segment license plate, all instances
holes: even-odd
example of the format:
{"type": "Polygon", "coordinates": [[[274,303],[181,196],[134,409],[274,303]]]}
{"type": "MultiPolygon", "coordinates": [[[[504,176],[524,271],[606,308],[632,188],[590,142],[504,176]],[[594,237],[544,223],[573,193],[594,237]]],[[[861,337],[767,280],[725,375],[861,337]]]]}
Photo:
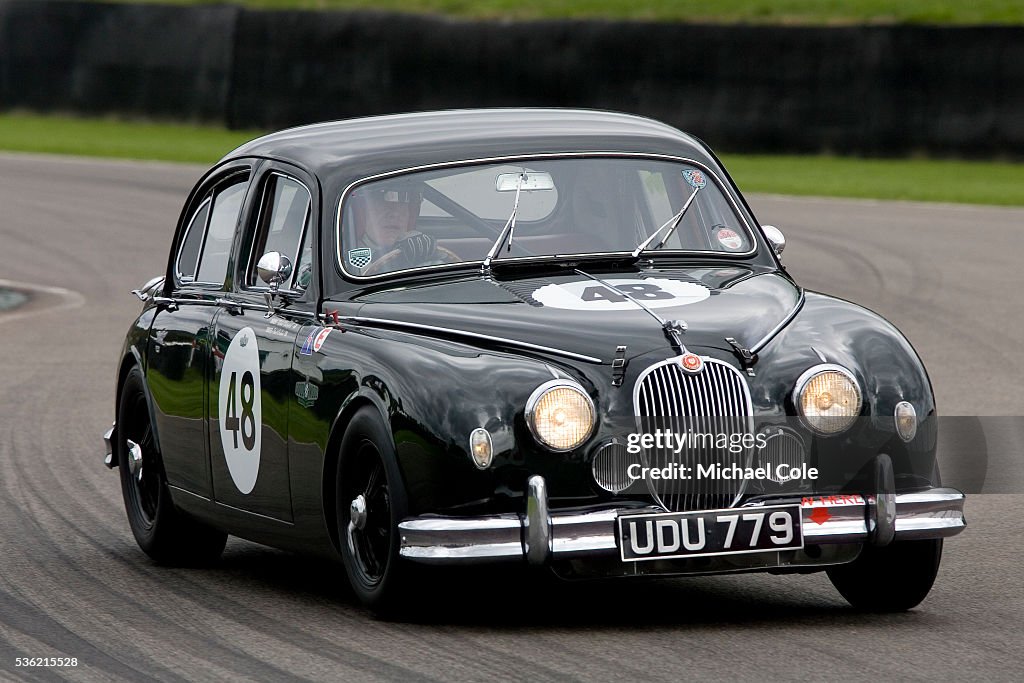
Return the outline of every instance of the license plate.
{"type": "Polygon", "coordinates": [[[799,504],[778,506],[738,508],[689,512],[624,515],[618,517],[618,531],[621,556],[623,562],[779,551],[804,548],[799,504]]]}

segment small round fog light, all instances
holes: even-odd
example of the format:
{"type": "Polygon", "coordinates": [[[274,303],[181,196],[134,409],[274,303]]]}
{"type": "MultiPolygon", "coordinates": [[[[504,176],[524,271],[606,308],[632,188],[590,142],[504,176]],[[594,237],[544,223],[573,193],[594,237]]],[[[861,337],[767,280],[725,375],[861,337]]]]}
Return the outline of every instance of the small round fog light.
{"type": "Polygon", "coordinates": [[[916,412],[912,404],[906,401],[901,401],[896,405],[894,413],[895,425],[898,434],[903,441],[908,442],[912,440],[916,434],[918,423],[916,412]]]}
{"type": "Polygon", "coordinates": [[[491,464],[493,456],[493,451],[491,437],[488,431],[482,428],[477,428],[472,431],[469,439],[471,455],[477,467],[481,469],[485,469],[491,464]]]}

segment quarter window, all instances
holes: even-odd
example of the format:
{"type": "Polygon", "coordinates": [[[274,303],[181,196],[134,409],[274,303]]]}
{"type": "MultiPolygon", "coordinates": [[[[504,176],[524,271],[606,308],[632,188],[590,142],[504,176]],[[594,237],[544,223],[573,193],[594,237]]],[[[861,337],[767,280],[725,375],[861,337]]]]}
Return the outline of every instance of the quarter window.
{"type": "Polygon", "coordinates": [[[209,215],[210,200],[208,196],[195,213],[186,231],[178,257],[176,269],[178,277],[181,282],[190,282],[194,280],[199,256],[205,232],[207,219],[209,215]]]}
{"type": "Polygon", "coordinates": [[[197,282],[213,284],[222,284],[225,279],[232,243],[246,188],[245,178],[241,178],[236,182],[217,191],[212,200],[212,207],[198,268],[197,282]]]}

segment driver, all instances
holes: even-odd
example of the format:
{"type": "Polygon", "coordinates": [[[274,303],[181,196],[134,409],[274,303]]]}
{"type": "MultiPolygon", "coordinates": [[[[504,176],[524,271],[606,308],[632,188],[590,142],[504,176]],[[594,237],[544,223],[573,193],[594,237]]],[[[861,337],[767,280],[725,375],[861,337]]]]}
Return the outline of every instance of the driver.
{"type": "Polygon", "coordinates": [[[438,246],[434,238],[415,230],[422,200],[422,190],[408,184],[383,182],[354,191],[351,199],[354,223],[356,227],[356,247],[348,251],[348,265],[359,274],[371,274],[449,262],[458,260],[452,252],[438,246]]]}

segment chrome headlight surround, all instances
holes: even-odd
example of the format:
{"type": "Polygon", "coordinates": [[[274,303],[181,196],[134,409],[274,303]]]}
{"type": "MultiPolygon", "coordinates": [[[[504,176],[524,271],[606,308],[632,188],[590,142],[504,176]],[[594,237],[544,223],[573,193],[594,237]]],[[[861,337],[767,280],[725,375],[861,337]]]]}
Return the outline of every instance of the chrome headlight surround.
{"type": "MultiPolygon", "coordinates": [[[[793,394],[793,400],[802,422],[814,433],[824,436],[835,436],[849,429],[860,414],[863,404],[863,393],[854,375],[847,368],[833,364],[819,364],[808,369],[797,379],[793,394]],[[822,375],[837,375],[849,384],[847,388],[852,389],[854,399],[852,408],[848,414],[832,415],[825,414],[809,415],[805,412],[804,401],[806,391],[813,390],[812,381],[822,375]],[[836,426],[829,426],[833,421],[836,426]]],[[[837,404],[833,404],[820,410],[824,413],[837,404]]]]}
{"type": "MultiPolygon", "coordinates": [[[[534,390],[527,401],[525,409],[525,419],[528,427],[535,440],[544,447],[555,452],[566,452],[576,449],[585,442],[593,434],[596,423],[596,409],[593,401],[581,385],[570,380],[562,379],[555,379],[543,383],[534,390]],[[568,400],[583,400],[577,408],[584,407],[589,414],[589,423],[582,432],[583,436],[568,444],[552,443],[543,436],[546,431],[545,426],[537,424],[538,419],[543,419],[551,407],[546,404],[545,399],[555,392],[559,392],[568,400]],[[573,393],[568,395],[563,393],[567,391],[573,393]],[[573,398],[574,393],[579,398],[573,398]]],[[[551,396],[551,400],[556,401],[557,397],[551,396]]]]}

